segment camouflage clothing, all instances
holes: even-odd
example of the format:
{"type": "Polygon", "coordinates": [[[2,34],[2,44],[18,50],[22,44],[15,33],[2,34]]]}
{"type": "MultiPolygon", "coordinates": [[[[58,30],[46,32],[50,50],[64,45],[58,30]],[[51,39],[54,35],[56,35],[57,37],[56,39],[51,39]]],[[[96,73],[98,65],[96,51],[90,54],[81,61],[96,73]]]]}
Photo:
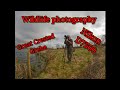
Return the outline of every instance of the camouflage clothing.
{"type": "Polygon", "coordinates": [[[72,52],[73,46],[73,41],[70,37],[69,39],[66,39],[64,43],[65,45],[66,43],[67,53],[67,57],[69,61],[71,61],[72,55],[73,50],[72,52]]]}

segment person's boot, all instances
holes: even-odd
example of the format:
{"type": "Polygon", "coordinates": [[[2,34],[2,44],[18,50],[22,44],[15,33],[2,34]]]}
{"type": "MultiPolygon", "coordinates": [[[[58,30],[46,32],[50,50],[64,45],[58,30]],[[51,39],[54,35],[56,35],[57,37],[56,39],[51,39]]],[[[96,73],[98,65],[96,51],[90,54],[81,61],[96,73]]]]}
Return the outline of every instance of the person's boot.
{"type": "Polygon", "coordinates": [[[72,60],[68,59],[67,63],[71,63],[71,61],[72,60]]]}
{"type": "Polygon", "coordinates": [[[68,60],[67,63],[68,63],[72,62],[68,60]]]}

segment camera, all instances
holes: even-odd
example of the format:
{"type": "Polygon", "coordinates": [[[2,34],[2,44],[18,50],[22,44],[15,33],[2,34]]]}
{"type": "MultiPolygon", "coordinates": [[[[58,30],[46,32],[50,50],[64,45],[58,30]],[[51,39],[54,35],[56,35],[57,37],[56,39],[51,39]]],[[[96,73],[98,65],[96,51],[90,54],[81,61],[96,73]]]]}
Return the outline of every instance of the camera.
{"type": "Polygon", "coordinates": [[[68,36],[66,35],[64,35],[65,39],[68,39],[68,36]]]}

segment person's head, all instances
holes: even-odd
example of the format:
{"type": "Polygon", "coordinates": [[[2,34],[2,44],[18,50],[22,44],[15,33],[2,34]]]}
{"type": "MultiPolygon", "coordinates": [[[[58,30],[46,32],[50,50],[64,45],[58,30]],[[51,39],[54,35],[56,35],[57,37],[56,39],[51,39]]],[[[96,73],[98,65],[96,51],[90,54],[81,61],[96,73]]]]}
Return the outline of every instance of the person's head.
{"type": "Polygon", "coordinates": [[[71,39],[70,35],[67,35],[68,39],[71,39]]]}

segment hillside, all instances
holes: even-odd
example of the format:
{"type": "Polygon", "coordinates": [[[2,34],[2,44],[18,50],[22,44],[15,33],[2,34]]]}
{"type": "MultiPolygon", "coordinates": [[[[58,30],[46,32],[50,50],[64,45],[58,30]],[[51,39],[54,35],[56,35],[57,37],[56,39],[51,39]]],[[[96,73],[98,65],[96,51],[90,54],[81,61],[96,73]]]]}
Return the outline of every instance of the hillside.
{"type": "MultiPolygon", "coordinates": [[[[32,79],[105,79],[105,46],[97,46],[97,53],[94,55],[87,51],[86,49],[82,48],[76,48],[73,56],[72,61],[71,63],[67,63],[67,59],[65,56],[65,62],[63,57],[64,51],[64,49],[47,50],[43,53],[47,60],[45,64],[44,62],[43,66],[46,65],[42,70],[41,67],[42,64],[39,65],[40,67],[36,67],[34,66],[39,64],[37,62],[32,65],[32,79]]],[[[16,65],[16,79],[18,75],[23,72],[23,69],[18,71],[17,70],[18,67],[21,63],[17,64],[16,65]]],[[[39,60],[41,59],[37,60],[42,63],[45,61],[43,59],[39,60]]],[[[26,76],[21,74],[22,77],[26,78],[26,76]]],[[[24,71],[26,72],[26,69],[24,68],[25,69],[24,71]]],[[[25,66],[26,66],[25,62],[24,65],[25,66]]]]}

